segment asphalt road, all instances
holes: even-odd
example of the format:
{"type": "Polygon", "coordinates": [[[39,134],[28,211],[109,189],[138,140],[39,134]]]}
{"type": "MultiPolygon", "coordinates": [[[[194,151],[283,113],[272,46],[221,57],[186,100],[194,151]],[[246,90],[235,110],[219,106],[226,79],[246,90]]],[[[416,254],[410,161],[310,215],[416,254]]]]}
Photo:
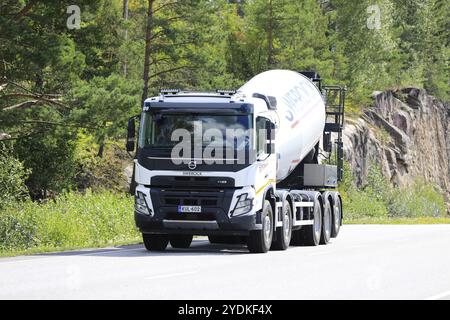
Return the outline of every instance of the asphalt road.
{"type": "Polygon", "coordinates": [[[140,245],[122,247],[0,259],[0,299],[232,299],[450,299],[450,225],[390,226],[367,226],[355,225],[342,227],[339,237],[326,246],[312,247],[292,247],[283,252],[272,251],[267,254],[249,254],[244,246],[211,245],[203,238],[194,241],[190,250],[177,250],[170,248],[164,253],[149,253],[140,245]]]}

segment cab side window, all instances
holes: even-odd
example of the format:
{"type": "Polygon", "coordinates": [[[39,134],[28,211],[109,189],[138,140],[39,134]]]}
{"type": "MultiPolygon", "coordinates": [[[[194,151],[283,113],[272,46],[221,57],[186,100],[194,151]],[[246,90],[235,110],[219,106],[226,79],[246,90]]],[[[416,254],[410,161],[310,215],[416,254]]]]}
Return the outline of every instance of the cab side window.
{"type": "Polygon", "coordinates": [[[266,118],[262,117],[258,117],[256,120],[256,154],[258,159],[264,156],[264,155],[268,155],[267,148],[267,123],[270,121],[266,118]]]}

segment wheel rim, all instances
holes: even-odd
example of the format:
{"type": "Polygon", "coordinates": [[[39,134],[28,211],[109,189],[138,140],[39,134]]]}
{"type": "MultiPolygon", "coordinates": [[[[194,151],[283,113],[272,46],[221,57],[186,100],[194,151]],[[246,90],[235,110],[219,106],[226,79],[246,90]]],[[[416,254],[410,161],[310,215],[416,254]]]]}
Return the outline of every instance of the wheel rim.
{"type": "Polygon", "coordinates": [[[321,226],[319,212],[317,206],[314,212],[314,230],[316,238],[319,238],[320,236],[321,230],[321,226]]]}
{"type": "Polygon", "coordinates": [[[328,239],[331,233],[331,211],[329,205],[325,211],[324,216],[324,222],[323,220],[324,226],[324,231],[326,235],[326,236],[328,239]]]}
{"type": "Polygon", "coordinates": [[[264,240],[267,246],[268,246],[271,244],[269,243],[271,239],[270,240],[271,230],[271,221],[269,216],[267,214],[264,219],[264,240]]]}
{"type": "Polygon", "coordinates": [[[335,218],[334,216],[335,220],[334,222],[335,224],[335,230],[339,230],[340,226],[340,208],[338,204],[335,208],[335,218]]]}
{"type": "Polygon", "coordinates": [[[283,232],[284,236],[285,243],[287,243],[290,239],[290,212],[287,212],[284,216],[283,222],[284,228],[283,232]]]}

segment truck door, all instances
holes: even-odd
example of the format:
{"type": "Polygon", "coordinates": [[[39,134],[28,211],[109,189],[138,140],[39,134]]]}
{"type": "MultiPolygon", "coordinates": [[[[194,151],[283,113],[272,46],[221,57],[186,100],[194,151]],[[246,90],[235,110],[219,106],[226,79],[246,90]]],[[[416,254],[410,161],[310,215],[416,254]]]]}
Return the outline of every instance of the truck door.
{"type": "Polygon", "coordinates": [[[258,172],[255,185],[256,195],[258,199],[270,185],[276,186],[276,157],[274,140],[275,128],[273,122],[268,118],[259,116],[256,120],[256,154],[258,165],[258,172]]]}

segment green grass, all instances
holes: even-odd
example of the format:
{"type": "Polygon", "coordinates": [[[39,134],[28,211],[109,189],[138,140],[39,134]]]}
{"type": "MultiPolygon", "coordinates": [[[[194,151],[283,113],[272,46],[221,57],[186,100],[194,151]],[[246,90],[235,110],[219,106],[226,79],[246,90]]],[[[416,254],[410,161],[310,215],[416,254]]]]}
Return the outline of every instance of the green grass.
{"type": "Polygon", "coordinates": [[[373,223],[396,224],[404,223],[409,224],[417,223],[421,224],[426,223],[448,223],[447,207],[443,192],[437,186],[430,183],[421,178],[416,178],[410,186],[396,187],[391,186],[388,180],[384,175],[380,167],[374,163],[370,163],[367,179],[367,184],[360,187],[356,187],[354,178],[351,173],[351,169],[348,163],[344,161],[344,170],[346,173],[342,182],[339,187],[343,199],[345,218],[352,223],[373,223]]]}
{"type": "Polygon", "coordinates": [[[362,217],[360,218],[344,220],[344,224],[352,225],[357,224],[376,224],[389,225],[387,224],[396,225],[407,225],[422,224],[420,225],[429,224],[450,224],[450,217],[426,217],[404,218],[399,218],[377,217],[362,217]]]}
{"type": "MultiPolygon", "coordinates": [[[[29,201],[17,202],[0,210],[0,257],[54,252],[87,248],[96,248],[141,243],[141,235],[135,227],[133,211],[133,200],[130,196],[109,191],[92,192],[88,191],[83,194],[74,192],[64,194],[53,200],[42,203],[29,201]]],[[[349,200],[344,199],[344,203],[347,213],[343,224],[450,224],[450,216],[443,215],[439,217],[429,215],[413,216],[391,216],[385,209],[380,210],[372,208],[377,204],[375,197],[359,192],[352,195],[349,200]],[[364,215],[356,214],[364,211],[364,215]]]]}
{"type": "Polygon", "coordinates": [[[100,247],[141,242],[140,234],[135,227],[133,213],[133,200],[129,196],[106,191],[95,193],[89,191],[84,194],[76,193],[68,193],[45,203],[40,203],[28,201],[9,206],[0,211],[0,256],[49,252],[73,249],[100,247]]]}

